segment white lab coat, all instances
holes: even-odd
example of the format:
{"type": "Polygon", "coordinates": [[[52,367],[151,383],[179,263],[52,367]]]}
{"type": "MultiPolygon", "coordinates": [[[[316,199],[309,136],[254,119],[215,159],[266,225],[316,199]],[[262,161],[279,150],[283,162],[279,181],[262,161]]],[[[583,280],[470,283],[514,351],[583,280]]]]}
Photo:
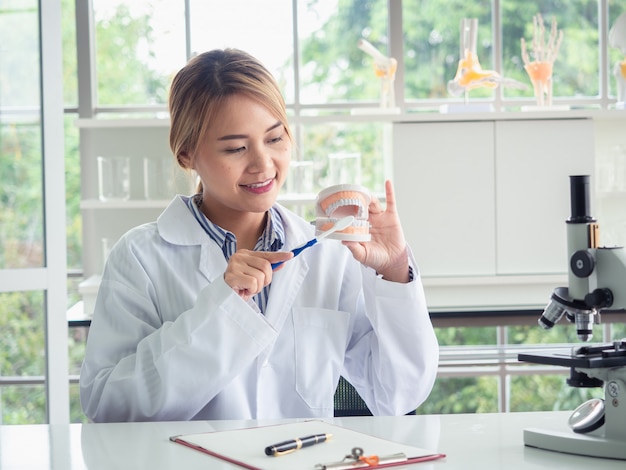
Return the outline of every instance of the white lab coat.
{"type": "MultiPolygon", "coordinates": [[[[404,414],[422,403],[433,388],[438,362],[438,345],[428,314],[420,278],[411,257],[416,279],[408,284],[387,282],[355,260],[347,248],[334,241],[325,241],[287,262],[284,268],[274,274],[265,316],[234,292],[222,278],[227,264],[221,250],[198,224],[181,195],[176,197],[155,222],[135,228],[122,237],[110,254],[102,278],[80,378],[81,401],[86,415],[95,422],[213,419],[264,419],[298,417],[332,417],[334,392],[341,374],[355,386],[375,416],[404,414]]],[[[278,205],[286,232],[286,251],[310,239],[315,232],[312,225],[278,205]]]]}

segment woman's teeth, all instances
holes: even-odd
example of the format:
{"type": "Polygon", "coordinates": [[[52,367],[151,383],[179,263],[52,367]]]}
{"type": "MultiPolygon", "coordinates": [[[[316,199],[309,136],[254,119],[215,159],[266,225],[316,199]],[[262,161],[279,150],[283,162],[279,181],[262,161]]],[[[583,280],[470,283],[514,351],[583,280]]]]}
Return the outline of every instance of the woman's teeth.
{"type": "Polygon", "coordinates": [[[269,185],[272,181],[272,179],[270,179],[266,181],[261,183],[257,183],[246,185],[247,186],[254,189],[263,187],[269,185]]]}

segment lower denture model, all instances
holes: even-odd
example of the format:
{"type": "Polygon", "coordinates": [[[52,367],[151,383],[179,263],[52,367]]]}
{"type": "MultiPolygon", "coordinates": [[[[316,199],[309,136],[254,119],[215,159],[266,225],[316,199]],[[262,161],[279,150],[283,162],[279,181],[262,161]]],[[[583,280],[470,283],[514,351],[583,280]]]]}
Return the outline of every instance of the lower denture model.
{"type": "Polygon", "coordinates": [[[338,220],[346,216],[353,215],[354,219],[353,223],[345,229],[331,234],[328,238],[353,241],[368,241],[372,238],[369,233],[368,209],[371,198],[370,191],[361,185],[341,184],[326,188],[318,194],[316,208],[316,234],[326,231],[338,220]]]}

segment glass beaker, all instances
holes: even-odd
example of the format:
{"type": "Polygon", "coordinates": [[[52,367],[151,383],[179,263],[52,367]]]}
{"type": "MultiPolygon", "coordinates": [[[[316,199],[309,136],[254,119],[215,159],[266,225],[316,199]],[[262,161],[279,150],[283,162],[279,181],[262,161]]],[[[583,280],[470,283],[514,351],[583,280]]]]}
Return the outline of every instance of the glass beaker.
{"type": "Polygon", "coordinates": [[[361,184],[361,154],[357,152],[342,152],[338,153],[333,153],[329,154],[328,180],[327,185],[330,186],[340,184],[361,184]]]}
{"type": "Polygon", "coordinates": [[[163,200],[172,198],[175,192],[174,187],[174,171],[172,159],[168,158],[158,157],[154,158],[146,157],[143,161],[144,187],[144,197],[149,200],[163,200]]]}
{"type": "Polygon", "coordinates": [[[127,157],[115,156],[109,157],[97,156],[98,168],[98,177],[99,199],[103,201],[121,201],[130,199],[130,159],[127,157]]]}
{"type": "Polygon", "coordinates": [[[313,193],[314,187],[314,165],[312,161],[294,161],[292,160],[290,164],[288,177],[285,183],[285,189],[288,194],[308,194],[313,193]]]}

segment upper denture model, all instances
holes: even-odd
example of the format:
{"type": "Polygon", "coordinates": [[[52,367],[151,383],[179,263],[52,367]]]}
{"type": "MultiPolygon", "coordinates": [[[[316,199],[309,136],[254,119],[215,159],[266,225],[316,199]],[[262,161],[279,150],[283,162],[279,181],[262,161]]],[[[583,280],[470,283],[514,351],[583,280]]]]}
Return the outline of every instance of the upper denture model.
{"type": "Polygon", "coordinates": [[[323,190],[318,194],[316,208],[316,233],[320,233],[330,228],[335,222],[343,217],[350,215],[354,216],[354,222],[345,229],[334,233],[327,238],[355,241],[368,241],[372,238],[369,233],[368,209],[371,198],[370,192],[365,187],[358,185],[341,184],[329,187],[323,190]]]}

